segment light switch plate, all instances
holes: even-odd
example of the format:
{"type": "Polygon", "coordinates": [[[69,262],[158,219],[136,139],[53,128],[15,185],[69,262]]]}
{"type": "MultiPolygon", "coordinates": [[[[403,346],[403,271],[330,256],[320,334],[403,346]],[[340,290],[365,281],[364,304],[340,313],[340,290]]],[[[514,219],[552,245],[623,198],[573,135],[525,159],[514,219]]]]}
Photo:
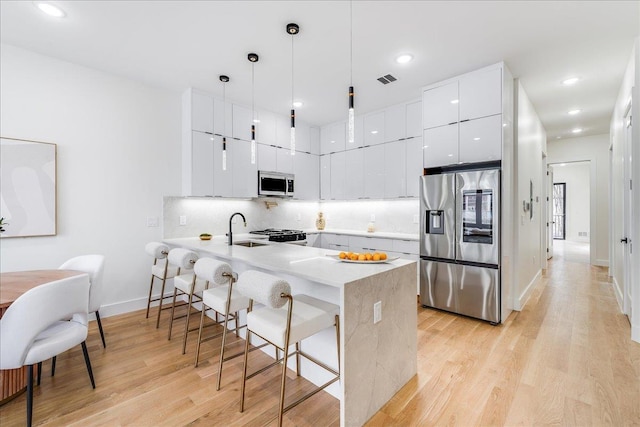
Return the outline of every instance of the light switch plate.
{"type": "Polygon", "coordinates": [[[151,217],[147,217],[146,222],[147,227],[157,227],[159,226],[159,222],[158,217],[149,216],[151,217]]]}
{"type": "Polygon", "coordinates": [[[373,320],[374,324],[375,324],[381,321],[381,301],[379,301],[375,303],[373,307],[374,314],[374,318],[373,320]]]}
{"type": "Polygon", "coordinates": [[[370,215],[370,220],[371,222],[375,222],[376,218],[375,220],[375,215],[376,214],[372,213],[370,215]]]}
{"type": "Polygon", "coordinates": [[[179,223],[182,227],[183,226],[187,224],[187,216],[185,215],[180,215],[179,219],[179,223]]]}

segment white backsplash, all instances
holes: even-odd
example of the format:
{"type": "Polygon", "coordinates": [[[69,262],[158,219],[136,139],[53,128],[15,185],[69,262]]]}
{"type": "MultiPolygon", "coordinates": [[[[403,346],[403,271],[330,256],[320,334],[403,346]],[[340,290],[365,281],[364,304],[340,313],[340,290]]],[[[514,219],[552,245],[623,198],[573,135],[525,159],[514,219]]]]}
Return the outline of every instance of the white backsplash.
{"type": "Polygon", "coordinates": [[[292,201],[281,199],[267,199],[279,205],[267,209],[264,199],[243,200],[204,198],[164,197],[163,222],[163,234],[164,238],[195,237],[202,233],[209,233],[215,235],[223,235],[228,232],[229,218],[235,211],[243,213],[247,221],[246,230],[242,225],[240,217],[233,227],[234,234],[268,228],[314,229],[318,211],[323,211],[326,221],[326,230],[336,229],[366,231],[372,214],[376,217],[374,223],[376,231],[419,234],[419,225],[413,223],[413,217],[419,213],[419,203],[417,199],[382,201],[346,201],[312,202],[292,201]],[[180,225],[180,216],[186,216],[186,225],[180,225]]]}

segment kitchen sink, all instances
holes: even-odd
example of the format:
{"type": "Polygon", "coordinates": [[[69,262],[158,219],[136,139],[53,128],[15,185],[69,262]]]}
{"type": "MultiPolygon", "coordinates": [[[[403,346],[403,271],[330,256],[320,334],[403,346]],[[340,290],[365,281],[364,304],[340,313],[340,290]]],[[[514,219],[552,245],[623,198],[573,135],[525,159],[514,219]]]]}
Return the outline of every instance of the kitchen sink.
{"type": "Polygon", "coordinates": [[[253,247],[266,246],[269,244],[252,241],[241,241],[233,243],[233,245],[237,245],[247,247],[253,247]]]}

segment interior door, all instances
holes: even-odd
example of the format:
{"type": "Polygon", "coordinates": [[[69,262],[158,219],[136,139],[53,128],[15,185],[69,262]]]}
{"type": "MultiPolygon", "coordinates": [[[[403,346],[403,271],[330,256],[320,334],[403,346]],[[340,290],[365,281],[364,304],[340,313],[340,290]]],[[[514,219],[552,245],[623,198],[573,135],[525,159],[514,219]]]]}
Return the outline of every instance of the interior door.
{"type": "Polygon", "coordinates": [[[553,205],[552,201],[553,195],[553,168],[547,165],[547,193],[546,197],[547,203],[547,216],[546,223],[547,227],[546,231],[547,249],[547,259],[551,259],[553,256],[553,205]]]}
{"type": "Polygon", "coordinates": [[[632,133],[631,104],[630,104],[624,121],[625,125],[624,169],[624,193],[623,197],[624,211],[623,227],[624,235],[621,239],[621,243],[624,244],[623,257],[624,282],[623,287],[624,291],[623,296],[623,309],[625,314],[632,320],[631,306],[631,288],[633,281],[632,273],[631,256],[633,248],[631,237],[633,234],[633,195],[631,182],[632,170],[632,133]]]}

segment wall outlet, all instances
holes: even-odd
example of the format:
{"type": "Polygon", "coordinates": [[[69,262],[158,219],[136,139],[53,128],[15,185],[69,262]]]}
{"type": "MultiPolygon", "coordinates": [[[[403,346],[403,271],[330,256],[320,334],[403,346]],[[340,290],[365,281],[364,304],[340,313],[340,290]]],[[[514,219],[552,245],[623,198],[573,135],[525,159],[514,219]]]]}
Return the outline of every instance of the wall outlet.
{"type": "Polygon", "coordinates": [[[370,215],[370,220],[371,222],[375,222],[376,218],[375,220],[375,215],[376,214],[372,213],[370,215]]]}
{"type": "Polygon", "coordinates": [[[413,217],[413,222],[414,224],[418,224],[419,222],[419,216],[418,214],[414,214],[413,217]]]}
{"type": "Polygon", "coordinates": [[[297,213],[296,217],[296,221],[301,221],[301,214],[299,213],[297,213]]]}
{"type": "Polygon", "coordinates": [[[381,321],[381,301],[379,301],[374,304],[373,309],[374,314],[373,323],[375,324],[381,321]]]}
{"type": "Polygon", "coordinates": [[[179,219],[179,223],[182,227],[183,226],[187,224],[187,216],[185,215],[180,215],[179,219]]]}
{"type": "Polygon", "coordinates": [[[159,222],[158,217],[147,217],[146,220],[146,226],[149,227],[157,227],[159,226],[159,222]]]}

